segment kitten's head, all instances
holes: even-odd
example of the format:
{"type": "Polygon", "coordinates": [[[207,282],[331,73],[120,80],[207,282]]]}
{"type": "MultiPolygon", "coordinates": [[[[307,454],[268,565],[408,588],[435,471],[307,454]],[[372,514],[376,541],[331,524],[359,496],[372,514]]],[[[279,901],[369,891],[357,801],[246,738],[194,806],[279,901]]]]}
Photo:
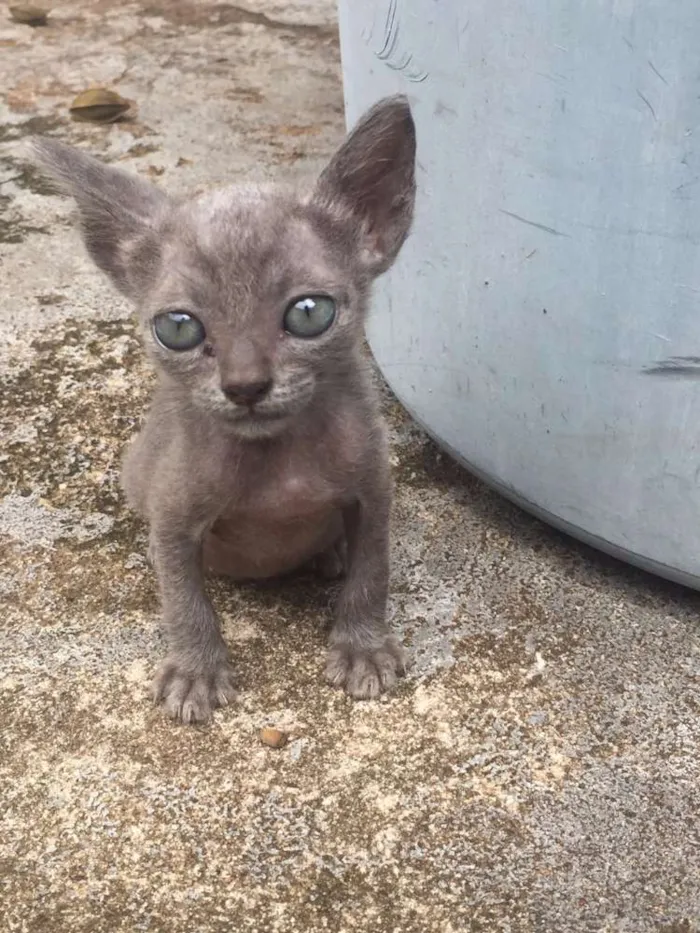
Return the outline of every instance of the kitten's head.
{"type": "Polygon", "coordinates": [[[187,391],[198,407],[226,421],[241,438],[267,437],[283,431],[321,392],[326,393],[357,356],[371,281],[392,265],[410,229],[414,203],[415,128],[406,98],[383,99],[363,117],[328,164],[310,193],[303,196],[274,187],[235,186],[177,203],[139,177],[122,172],[52,139],[36,140],[33,151],[40,165],[78,205],[85,242],[94,261],[137,306],[149,353],[164,376],[187,391]]]}

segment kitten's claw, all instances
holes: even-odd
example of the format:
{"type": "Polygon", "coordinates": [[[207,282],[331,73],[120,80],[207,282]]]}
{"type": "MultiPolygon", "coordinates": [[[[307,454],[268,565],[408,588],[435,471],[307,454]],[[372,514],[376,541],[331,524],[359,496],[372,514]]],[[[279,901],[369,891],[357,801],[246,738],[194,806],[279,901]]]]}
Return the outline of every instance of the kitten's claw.
{"type": "Polygon", "coordinates": [[[405,653],[395,636],[388,636],[378,648],[367,648],[350,644],[332,644],[328,652],[326,667],[326,678],[334,686],[344,688],[345,692],[356,699],[374,699],[394,685],[398,677],[403,676],[406,670],[405,653]]]}
{"type": "Polygon", "coordinates": [[[235,698],[235,682],[233,668],[227,659],[214,662],[211,666],[203,670],[193,671],[187,667],[177,655],[172,654],[163,662],[156,675],[152,689],[152,695],[155,702],[162,702],[168,715],[187,724],[209,721],[214,708],[227,705],[235,698]]]}

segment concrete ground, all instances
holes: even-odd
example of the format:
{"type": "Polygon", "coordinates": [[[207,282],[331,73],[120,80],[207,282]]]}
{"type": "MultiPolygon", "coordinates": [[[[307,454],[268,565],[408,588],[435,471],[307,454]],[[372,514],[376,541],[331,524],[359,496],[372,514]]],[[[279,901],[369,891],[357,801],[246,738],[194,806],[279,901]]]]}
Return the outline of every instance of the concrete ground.
{"type": "Polygon", "coordinates": [[[116,485],[120,451],[140,419],[150,386],[127,307],[87,262],[65,204],[19,158],[22,140],[37,130],[67,139],[177,191],[246,177],[313,172],[343,136],[343,117],[334,9],[331,0],[245,0],[246,6],[188,0],[65,0],[44,29],[12,24],[0,4],[0,314],[1,408],[0,593],[0,929],[9,933],[296,931],[619,933],[698,933],[700,921],[700,598],[631,570],[573,543],[510,506],[442,457],[387,396],[397,477],[392,612],[415,660],[410,678],[381,703],[355,704],[323,684],[322,664],[329,592],[309,578],[242,589],[219,582],[212,587],[241,676],[241,699],[205,729],[177,727],[147,701],[146,686],[162,650],[153,577],[145,562],[145,530],[126,510],[116,485]],[[137,117],[108,127],[72,123],[66,109],[77,92],[93,83],[109,85],[138,103],[137,117]],[[267,723],[286,729],[293,740],[279,752],[260,745],[258,730],[267,723]]]}

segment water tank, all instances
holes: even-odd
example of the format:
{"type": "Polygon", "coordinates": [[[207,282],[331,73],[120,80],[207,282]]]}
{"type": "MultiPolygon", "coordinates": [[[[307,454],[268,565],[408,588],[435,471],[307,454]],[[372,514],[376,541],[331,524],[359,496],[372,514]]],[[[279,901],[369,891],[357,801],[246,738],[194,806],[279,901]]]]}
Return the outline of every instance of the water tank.
{"type": "Polygon", "coordinates": [[[418,198],[415,228],[394,269],[380,281],[368,334],[378,364],[397,397],[442,447],[511,499],[556,526],[618,557],[690,586],[700,587],[700,164],[700,4],[695,0],[598,0],[594,3],[496,0],[474,4],[458,0],[340,0],[340,29],[348,123],[380,97],[402,91],[411,101],[418,130],[418,198]]]}

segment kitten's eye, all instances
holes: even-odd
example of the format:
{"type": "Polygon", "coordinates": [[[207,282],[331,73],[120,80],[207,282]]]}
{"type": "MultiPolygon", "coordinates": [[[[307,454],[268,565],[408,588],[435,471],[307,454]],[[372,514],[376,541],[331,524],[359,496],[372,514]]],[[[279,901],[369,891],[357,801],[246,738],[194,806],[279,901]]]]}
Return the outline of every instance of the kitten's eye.
{"type": "Polygon", "coordinates": [[[327,296],[320,295],[303,297],[294,301],[287,309],[284,316],[284,329],[291,335],[303,338],[312,338],[320,335],[326,331],[334,321],[336,308],[333,299],[327,296]]]}
{"type": "Polygon", "coordinates": [[[169,311],[156,315],[153,320],[152,327],[156,340],[165,348],[175,351],[185,351],[193,349],[202,343],[205,338],[205,331],[201,322],[195,317],[189,313],[177,311],[169,311]]]}

